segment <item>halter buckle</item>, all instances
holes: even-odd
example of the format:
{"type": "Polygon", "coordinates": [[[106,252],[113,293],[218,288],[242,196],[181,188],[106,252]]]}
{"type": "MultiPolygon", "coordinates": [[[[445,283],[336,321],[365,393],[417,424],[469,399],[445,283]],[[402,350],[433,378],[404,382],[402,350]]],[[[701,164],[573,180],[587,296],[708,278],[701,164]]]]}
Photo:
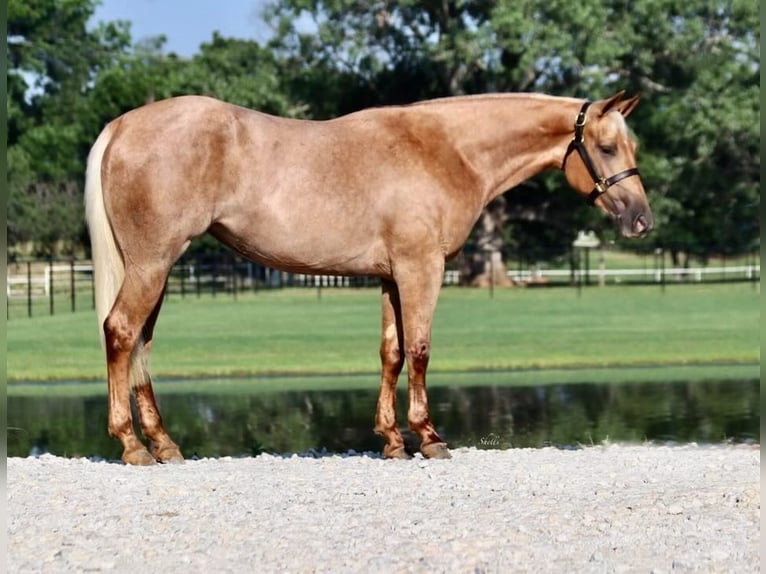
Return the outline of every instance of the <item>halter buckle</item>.
{"type": "Polygon", "coordinates": [[[586,124],[587,120],[587,116],[585,112],[586,111],[580,111],[577,116],[576,119],[574,126],[576,128],[583,128],[586,124]]]}
{"type": "Polygon", "coordinates": [[[585,126],[587,122],[587,112],[590,102],[586,101],[581,108],[576,118],[574,125],[574,134],[573,141],[579,144],[583,142],[583,131],[585,126]]]}

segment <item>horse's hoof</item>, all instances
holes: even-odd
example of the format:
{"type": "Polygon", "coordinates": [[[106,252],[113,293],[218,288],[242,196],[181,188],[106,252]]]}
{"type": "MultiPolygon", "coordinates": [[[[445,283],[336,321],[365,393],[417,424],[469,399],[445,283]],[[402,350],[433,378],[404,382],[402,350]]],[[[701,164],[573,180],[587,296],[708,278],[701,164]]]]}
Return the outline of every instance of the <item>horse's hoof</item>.
{"type": "Polygon", "coordinates": [[[383,453],[384,458],[393,459],[408,460],[413,457],[405,450],[404,446],[400,446],[392,449],[390,449],[387,444],[384,448],[383,453]]]}
{"type": "Polygon", "coordinates": [[[183,464],[185,460],[179,449],[168,449],[163,451],[155,456],[155,458],[158,462],[168,464],[183,464]]]}
{"type": "Polygon", "coordinates": [[[185,460],[180,451],[175,454],[169,457],[158,459],[159,462],[166,464],[184,464],[185,460]]]}
{"type": "Polygon", "coordinates": [[[427,458],[432,459],[450,459],[451,455],[447,447],[446,443],[433,443],[421,446],[421,451],[423,455],[427,458]]]}
{"type": "Polygon", "coordinates": [[[185,462],[184,458],[179,448],[174,444],[159,448],[153,449],[153,456],[157,462],[169,464],[181,464],[185,462]]]}
{"type": "Polygon", "coordinates": [[[148,466],[156,464],[155,458],[144,448],[124,452],[121,458],[124,463],[126,464],[138,466],[148,466]]]}

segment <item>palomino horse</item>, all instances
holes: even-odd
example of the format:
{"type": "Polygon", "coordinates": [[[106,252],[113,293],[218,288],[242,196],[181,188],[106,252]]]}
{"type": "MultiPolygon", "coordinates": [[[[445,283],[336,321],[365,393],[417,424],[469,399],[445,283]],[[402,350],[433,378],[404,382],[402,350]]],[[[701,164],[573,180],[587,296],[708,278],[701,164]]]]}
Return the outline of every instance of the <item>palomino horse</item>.
{"type": "Polygon", "coordinates": [[[446,262],[458,252],[488,201],[546,168],[562,168],[570,185],[613,219],[624,236],[641,236],[652,227],[652,216],[634,161],[635,146],[623,121],[639,100],[618,95],[591,103],[576,99],[529,94],[500,94],[446,98],[404,106],[371,109],[326,121],[307,121],[270,116],[205,97],[188,96],[159,101],[126,113],[105,126],[89,154],[85,194],[95,273],[97,313],[107,360],[108,384],[108,432],[123,444],[122,461],[135,465],[183,460],[180,450],[166,433],[153,393],[146,361],[169,270],[195,236],[208,232],[244,257],[291,272],[378,276],[382,281],[381,382],[374,429],[385,439],[384,457],[408,458],[395,418],[395,384],[406,360],[408,368],[408,424],[420,438],[420,449],[425,457],[448,458],[450,453],[429,417],[425,381],[431,346],[431,324],[446,262]],[[142,433],[151,443],[151,453],[135,435],[129,401],[132,386],[142,433]]]}

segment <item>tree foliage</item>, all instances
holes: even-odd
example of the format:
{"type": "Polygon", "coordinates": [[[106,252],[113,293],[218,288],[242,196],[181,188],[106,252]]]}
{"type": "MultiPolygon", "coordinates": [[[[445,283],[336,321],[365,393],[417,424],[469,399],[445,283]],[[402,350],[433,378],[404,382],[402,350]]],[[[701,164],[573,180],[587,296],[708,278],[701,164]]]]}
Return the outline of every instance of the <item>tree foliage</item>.
{"type": "Polygon", "coordinates": [[[87,26],[96,6],[93,0],[10,0],[8,4],[8,60],[7,64],[8,100],[8,177],[9,191],[8,214],[8,246],[33,241],[38,252],[51,253],[57,250],[71,251],[83,242],[81,183],[83,176],[83,159],[95,134],[87,94],[95,73],[117,54],[128,49],[130,41],[127,24],[118,22],[91,29],[87,26]]]}
{"type": "MultiPolygon", "coordinates": [[[[760,34],[757,6],[748,0],[568,0],[425,1],[271,0],[263,14],[274,33],[267,44],[213,34],[190,59],[166,52],[163,37],[133,43],[128,22],[92,23],[95,0],[8,0],[8,86],[9,246],[32,245],[40,252],[82,249],[86,242],[80,197],[87,150],[105,122],[148,101],[188,93],[205,94],[275,114],[325,119],[370,106],[403,103],[433,97],[494,91],[536,91],[596,99],[621,89],[642,94],[642,101],[629,122],[640,144],[638,160],[658,225],[648,240],[630,244],[630,248],[668,247],[678,259],[748,251],[759,241],[760,174],[760,34]]],[[[511,191],[482,216],[496,219],[476,229],[493,229],[498,238],[473,237],[472,244],[497,245],[507,253],[523,252],[536,261],[565,255],[578,229],[593,228],[605,239],[613,238],[609,223],[570,192],[559,173],[545,173],[511,191]]]]}

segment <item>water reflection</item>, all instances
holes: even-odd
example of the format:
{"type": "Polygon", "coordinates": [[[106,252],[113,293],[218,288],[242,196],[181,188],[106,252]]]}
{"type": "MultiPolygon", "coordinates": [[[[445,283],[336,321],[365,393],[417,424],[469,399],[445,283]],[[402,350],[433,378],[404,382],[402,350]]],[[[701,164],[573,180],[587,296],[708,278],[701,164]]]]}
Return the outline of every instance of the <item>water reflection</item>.
{"type": "MultiPolygon", "coordinates": [[[[687,442],[760,441],[759,384],[757,380],[715,382],[625,384],[575,384],[526,387],[487,386],[481,387],[435,387],[428,390],[432,416],[451,446],[474,446],[481,448],[538,447],[546,445],[566,446],[607,442],[687,442]]],[[[379,452],[383,443],[372,431],[377,390],[345,390],[341,391],[292,391],[272,393],[160,394],[159,400],[168,429],[187,457],[255,455],[260,452],[302,452],[314,448],[334,452],[350,450],[379,452]]],[[[119,444],[106,435],[106,397],[8,397],[8,456],[24,456],[46,452],[64,456],[94,456],[110,459],[120,458],[119,444]]],[[[399,422],[405,421],[406,394],[402,388],[397,400],[399,422]]]]}

